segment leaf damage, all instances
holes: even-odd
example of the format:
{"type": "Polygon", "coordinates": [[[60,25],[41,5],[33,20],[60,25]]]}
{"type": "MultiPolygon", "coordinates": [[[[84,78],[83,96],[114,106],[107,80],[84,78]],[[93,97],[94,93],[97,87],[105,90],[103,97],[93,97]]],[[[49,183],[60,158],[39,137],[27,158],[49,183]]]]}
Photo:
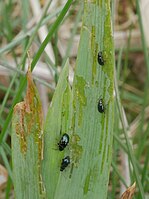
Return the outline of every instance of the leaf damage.
{"type": "Polygon", "coordinates": [[[39,95],[36,88],[34,83],[33,80],[30,67],[29,68],[27,72],[27,84],[28,82],[26,95],[24,101],[19,103],[15,105],[14,110],[14,114],[16,117],[15,127],[16,133],[20,140],[20,148],[22,153],[25,154],[27,151],[27,136],[28,136],[32,133],[34,134],[34,138],[36,143],[38,144],[39,150],[39,158],[41,161],[42,157],[42,152],[43,148],[42,144],[43,132],[43,117],[42,108],[40,100],[39,95]]]}

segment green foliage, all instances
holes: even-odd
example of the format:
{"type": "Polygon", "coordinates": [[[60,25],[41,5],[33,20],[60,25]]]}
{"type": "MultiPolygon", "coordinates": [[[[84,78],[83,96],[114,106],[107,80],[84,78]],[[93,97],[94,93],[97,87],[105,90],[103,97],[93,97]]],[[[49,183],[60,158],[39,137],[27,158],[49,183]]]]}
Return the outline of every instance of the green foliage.
{"type": "Polygon", "coordinates": [[[64,154],[64,152],[60,152],[59,153],[57,144],[60,139],[62,134],[65,133],[70,133],[71,131],[72,106],[72,95],[68,81],[68,64],[67,62],[62,72],[55,92],[47,115],[44,130],[44,149],[43,172],[43,179],[45,186],[46,190],[47,198],[54,198],[59,176],[60,174],[60,166],[62,158],[64,154]]]}
{"type": "MultiPolygon", "coordinates": [[[[84,12],[80,43],[77,58],[74,81],[71,89],[68,82],[69,64],[67,60],[71,51],[73,43],[73,39],[78,29],[83,6],[79,3],[79,8],[67,47],[62,63],[63,69],[50,106],[44,127],[44,158],[42,162],[42,178],[41,175],[41,154],[42,148],[39,142],[41,129],[39,129],[38,113],[34,112],[36,115],[29,116],[21,105],[25,104],[20,103],[16,105],[13,117],[12,142],[12,151],[13,175],[11,165],[11,150],[8,141],[13,109],[15,104],[21,100],[26,84],[25,72],[23,70],[27,52],[33,42],[39,43],[37,32],[42,25],[46,24],[49,29],[49,33],[33,57],[32,68],[33,70],[41,56],[57,77],[59,76],[58,69],[46,56],[43,52],[50,39],[57,36],[58,29],[70,7],[74,9],[72,13],[76,12],[75,4],[78,6],[79,1],[68,0],[64,8],[60,7],[52,13],[47,13],[51,0],[49,0],[46,6],[40,21],[30,29],[26,30],[27,21],[26,14],[26,10],[30,11],[28,1],[22,1],[21,17],[12,18],[14,2],[9,0],[6,5],[4,0],[0,2],[0,7],[2,15],[0,36],[4,36],[4,46],[0,49],[1,61],[1,65],[13,71],[13,75],[9,87],[0,85],[0,89],[4,91],[5,95],[0,108],[0,115],[2,130],[0,136],[0,154],[9,174],[9,178],[6,193],[6,198],[9,198],[9,194],[13,181],[16,195],[16,198],[35,198],[60,199],[106,198],[107,194],[107,189],[111,160],[113,133],[113,118],[115,117],[114,140],[112,169],[109,198],[117,198],[117,191],[119,190],[120,182],[128,188],[129,184],[119,169],[120,164],[119,159],[119,151],[128,155],[129,171],[132,184],[136,180],[138,194],[138,198],[145,198],[145,193],[149,191],[148,185],[149,181],[148,172],[149,153],[148,152],[148,133],[149,126],[146,120],[148,100],[148,65],[148,53],[143,30],[139,5],[139,1],[136,0],[136,4],[139,20],[144,54],[147,67],[147,72],[146,85],[138,86],[139,82],[133,82],[135,88],[138,87],[145,91],[132,92],[132,80],[128,82],[128,73],[131,77],[129,63],[130,46],[127,47],[126,52],[124,57],[124,49],[120,48],[117,69],[117,78],[120,83],[116,81],[116,96],[117,100],[113,116],[113,70],[114,66],[113,41],[111,27],[110,0],[101,1],[103,0],[84,0],[84,12]],[[60,152],[57,145],[63,133],[68,133],[70,137],[70,142],[64,151],[60,152]],[[68,155],[70,156],[71,163],[63,172],[59,172],[62,159],[68,155]],[[105,113],[102,114],[98,112],[97,106],[99,98],[103,98],[103,102],[105,107],[105,113]],[[128,134],[134,124],[129,122],[135,120],[137,132],[131,139],[128,134]],[[100,50],[103,54],[104,66],[100,66],[97,61],[97,55],[100,50]],[[11,57],[19,68],[13,69],[8,58],[11,57]],[[17,46],[22,47],[22,55],[17,56],[17,46]],[[57,15],[56,21],[49,25],[48,21],[57,15]],[[131,85],[131,91],[124,87],[127,80],[127,86],[131,85]],[[35,120],[32,127],[30,125],[30,118],[35,120]],[[18,36],[14,34],[22,27],[18,36]],[[125,120],[127,115],[129,125],[127,125],[125,120]],[[125,59],[124,70],[122,60],[125,59]],[[123,105],[126,112],[126,116],[123,111],[123,105]],[[30,133],[25,133],[29,127],[30,133]],[[132,144],[136,146],[132,149],[132,144]],[[15,127],[18,123],[18,129],[15,127]]],[[[53,87],[42,80],[41,82],[53,89],[53,87]]],[[[55,44],[56,53],[60,51],[55,44]]],[[[36,97],[34,102],[38,101],[36,97]]],[[[70,13],[67,14],[69,19],[70,13]]],[[[39,110],[35,106],[34,109],[39,110]]]]}
{"type": "Polygon", "coordinates": [[[68,77],[68,67],[66,63],[53,98],[51,107],[49,109],[44,130],[45,136],[43,170],[44,181],[47,193],[47,198],[54,199],[70,199],[97,198],[106,198],[109,175],[109,171],[111,162],[112,147],[113,133],[112,135],[113,125],[113,75],[114,65],[113,42],[111,27],[110,10],[110,0],[103,3],[85,2],[84,7],[84,13],[82,29],[80,42],[77,59],[74,81],[71,91],[67,81],[68,77]],[[64,152],[62,152],[53,149],[58,147],[56,145],[63,133],[68,133],[71,139],[69,146],[64,152]],[[61,161],[66,155],[70,155],[71,160],[71,164],[66,168],[66,172],[60,173],[60,165],[61,161]],[[103,102],[106,108],[105,113],[99,113],[97,107],[99,98],[103,98],[103,102]],[[100,66],[97,61],[98,52],[102,50],[103,51],[103,55],[105,62],[105,66],[100,66]],[[98,21],[97,19],[104,19],[98,21]],[[64,101],[64,95],[66,98],[64,101]]]}
{"type": "Polygon", "coordinates": [[[43,147],[42,145],[43,141],[42,142],[43,136],[43,125],[42,110],[41,103],[39,98],[38,93],[32,79],[30,70],[29,69],[27,75],[28,83],[28,87],[26,96],[23,102],[18,103],[14,108],[14,111],[12,125],[12,149],[13,171],[13,176],[15,192],[15,197],[24,199],[29,198],[40,198],[44,196],[41,174],[41,163],[43,147]]]}

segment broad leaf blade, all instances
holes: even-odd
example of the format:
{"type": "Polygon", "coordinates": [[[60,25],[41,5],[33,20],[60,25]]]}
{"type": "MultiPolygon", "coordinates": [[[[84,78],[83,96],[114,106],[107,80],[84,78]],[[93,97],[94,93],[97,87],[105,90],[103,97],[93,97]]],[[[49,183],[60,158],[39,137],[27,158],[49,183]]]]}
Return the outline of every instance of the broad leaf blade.
{"type": "Polygon", "coordinates": [[[72,135],[80,138],[79,142],[73,141],[70,145],[71,165],[69,169],[61,175],[56,191],[55,199],[91,199],[106,198],[111,160],[113,133],[113,82],[114,60],[114,51],[112,34],[111,30],[110,7],[110,0],[104,1],[84,1],[84,16],[81,36],[74,81],[73,88],[73,108],[72,131],[72,135]],[[97,107],[99,98],[103,98],[103,103],[106,108],[105,113],[99,113],[97,107]],[[98,64],[97,60],[98,52],[103,51],[103,57],[105,64],[102,66],[98,64]],[[77,146],[75,151],[74,145],[77,146]]]}
{"type": "Polygon", "coordinates": [[[15,195],[16,199],[37,198],[44,197],[42,180],[41,175],[41,163],[43,147],[42,144],[43,130],[43,126],[42,109],[40,99],[37,91],[32,79],[31,73],[29,68],[27,75],[28,84],[27,93],[24,101],[17,104],[14,108],[13,118],[12,123],[12,159],[13,163],[14,185],[15,195]]]}
{"type": "MultiPolygon", "coordinates": [[[[64,151],[60,151],[59,152],[57,143],[58,143],[61,137],[64,133],[70,134],[71,128],[72,108],[72,95],[70,87],[68,81],[68,74],[69,66],[67,61],[66,64],[60,76],[51,104],[49,108],[44,127],[44,132],[45,136],[44,143],[44,149],[43,172],[43,178],[45,185],[47,198],[49,199],[53,199],[55,194],[56,187],[59,179],[61,161],[64,156],[64,151]]],[[[68,152],[68,148],[66,148],[65,150],[66,154],[68,152]]]]}

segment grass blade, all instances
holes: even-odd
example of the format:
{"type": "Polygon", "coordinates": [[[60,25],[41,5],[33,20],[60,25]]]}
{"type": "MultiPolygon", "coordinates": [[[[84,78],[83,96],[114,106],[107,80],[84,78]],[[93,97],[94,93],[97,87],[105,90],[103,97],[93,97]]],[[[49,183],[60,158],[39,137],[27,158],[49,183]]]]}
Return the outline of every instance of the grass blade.
{"type": "Polygon", "coordinates": [[[72,104],[72,96],[69,84],[68,83],[68,62],[67,62],[64,67],[59,79],[58,84],[56,89],[52,100],[52,104],[49,109],[46,119],[44,131],[45,137],[44,147],[44,151],[43,170],[42,168],[43,174],[43,178],[45,185],[47,196],[47,198],[53,199],[55,194],[56,187],[58,182],[60,167],[61,160],[64,154],[63,152],[59,152],[58,150],[57,143],[61,137],[63,133],[69,133],[71,129],[70,128],[71,114],[72,116],[71,108],[70,104],[72,104]]]}
{"type": "Polygon", "coordinates": [[[14,179],[13,177],[14,182],[15,198],[19,199],[20,198],[24,199],[29,198],[39,198],[44,197],[42,181],[41,174],[41,163],[43,146],[42,145],[43,130],[42,109],[41,104],[38,93],[32,79],[30,70],[29,69],[27,74],[28,84],[27,93],[24,101],[19,103],[14,107],[14,111],[12,125],[12,155],[13,169],[14,179]]]}
{"type": "Polygon", "coordinates": [[[73,104],[71,97],[71,92],[67,84],[67,72],[64,76],[65,67],[62,75],[63,79],[60,80],[56,92],[52,101],[52,107],[50,107],[45,126],[46,137],[45,142],[45,160],[48,156],[47,164],[43,167],[43,171],[49,170],[44,179],[46,185],[47,197],[51,199],[64,199],[79,199],[102,198],[106,198],[111,160],[113,133],[113,82],[114,60],[114,51],[111,27],[110,8],[110,1],[106,0],[105,2],[97,1],[99,2],[84,1],[84,15],[80,43],[78,54],[74,81],[72,89],[73,99],[73,104]],[[56,145],[56,139],[61,131],[62,127],[62,134],[67,132],[71,134],[69,148],[62,152],[51,150],[56,145]],[[69,155],[72,163],[66,168],[66,172],[60,173],[59,169],[60,165],[60,160],[68,155],[69,155]],[[103,113],[99,113],[97,106],[100,97],[103,98],[103,102],[106,106],[105,114],[103,113]],[[104,66],[100,66],[97,61],[98,52],[102,50],[105,63],[104,66]],[[65,93],[69,102],[63,98],[65,93]],[[66,117],[62,121],[63,116],[63,114],[66,117]]]}
{"type": "MultiPolygon", "coordinates": [[[[72,164],[70,170],[70,177],[65,178],[62,174],[56,192],[55,199],[82,199],[99,198],[106,198],[107,194],[107,188],[109,176],[109,172],[111,161],[112,148],[113,114],[113,73],[114,63],[113,42],[111,29],[110,8],[110,1],[99,1],[97,2],[85,1],[84,6],[84,16],[79,49],[73,87],[73,122],[72,126],[73,136],[77,136],[81,138],[78,144],[82,146],[83,152],[76,150],[72,150],[74,146],[70,147],[72,152],[71,157],[72,164]],[[103,101],[107,108],[104,114],[99,113],[97,107],[97,102],[100,97],[103,98],[103,101]],[[97,61],[98,51],[102,51],[105,62],[104,66],[100,66],[97,61]],[[65,192],[62,190],[68,190],[65,192]]],[[[78,143],[74,143],[75,146],[78,143]]]]}

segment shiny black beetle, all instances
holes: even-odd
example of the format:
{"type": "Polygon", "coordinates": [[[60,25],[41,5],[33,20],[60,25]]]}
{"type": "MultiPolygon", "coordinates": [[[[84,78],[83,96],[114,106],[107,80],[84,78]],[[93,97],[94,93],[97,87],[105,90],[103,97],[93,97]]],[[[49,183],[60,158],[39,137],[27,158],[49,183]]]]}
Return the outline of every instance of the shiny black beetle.
{"type": "Polygon", "coordinates": [[[103,100],[101,99],[99,99],[98,104],[98,111],[101,113],[105,113],[105,109],[103,104],[103,100]]]}
{"type": "Polygon", "coordinates": [[[62,160],[60,170],[61,171],[63,171],[70,163],[70,158],[71,157],[67,156],[63,159],[62,160]]]}
{"type": "Polygon", "coordinates": [[[68,144],[69,142],[69,135],[65,133],[65,135],[64,133],[60,140],[58,144],[59,150],[59,151],[63,151],[68,144]]]}
{"type": "Polygon", "coordinates": [[[104,65],[104,61],[103,56],[101,51],[99,51],[98,54],[98,61],[99,65],[103,65],[102,66],[104,65]]]}

